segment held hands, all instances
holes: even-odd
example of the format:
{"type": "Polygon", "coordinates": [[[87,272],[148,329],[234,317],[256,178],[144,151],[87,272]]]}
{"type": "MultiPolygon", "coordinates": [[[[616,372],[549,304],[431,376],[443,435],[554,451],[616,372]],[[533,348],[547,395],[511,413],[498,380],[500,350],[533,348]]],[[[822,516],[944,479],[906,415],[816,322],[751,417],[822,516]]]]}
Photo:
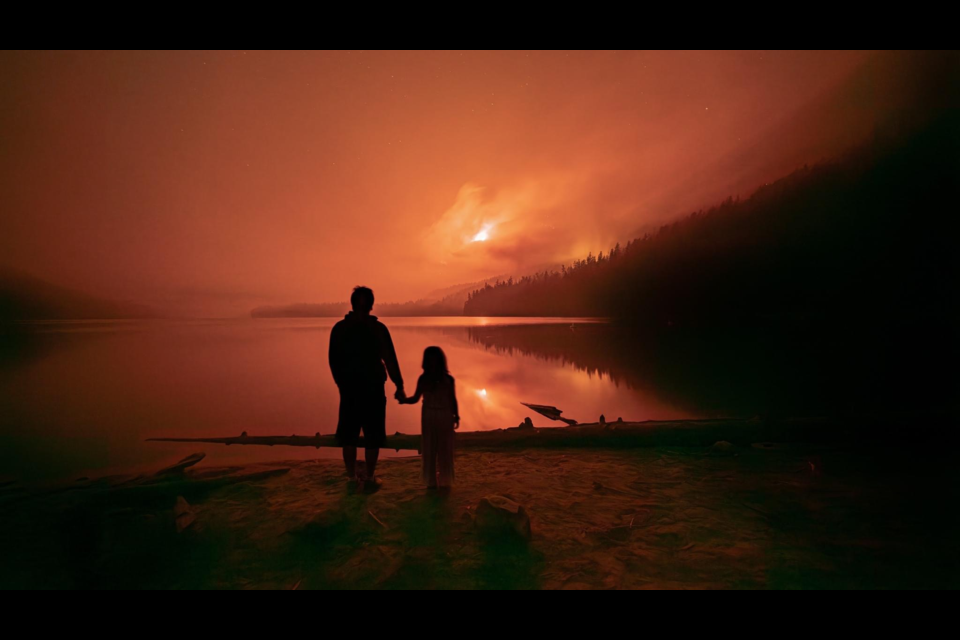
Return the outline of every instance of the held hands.
{"type": "Polygon", "coordinates": [[[402,387],[398,387],[394,395],[394,397],[400,404],[404,404],[407,398],[404,390],[402,387]]]}

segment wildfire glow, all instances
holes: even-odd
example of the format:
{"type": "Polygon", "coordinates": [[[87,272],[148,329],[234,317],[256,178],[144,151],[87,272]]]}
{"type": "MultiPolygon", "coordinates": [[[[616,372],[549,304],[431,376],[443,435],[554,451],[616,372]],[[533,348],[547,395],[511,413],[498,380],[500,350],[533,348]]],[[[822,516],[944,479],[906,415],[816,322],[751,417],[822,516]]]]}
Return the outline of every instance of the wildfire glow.
{"type": "Polygon", "coordinates": [[[472,237],[471,242],[486,242],[489,238],[489,233],[491,226],[486,224],[481,230],[472,237]]]}

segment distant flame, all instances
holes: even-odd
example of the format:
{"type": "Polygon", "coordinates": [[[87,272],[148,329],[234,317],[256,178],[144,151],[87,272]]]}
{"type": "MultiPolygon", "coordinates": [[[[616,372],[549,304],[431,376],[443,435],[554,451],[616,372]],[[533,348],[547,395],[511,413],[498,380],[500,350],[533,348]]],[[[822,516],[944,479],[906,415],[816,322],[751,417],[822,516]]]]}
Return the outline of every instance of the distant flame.
{"type": "Polygon", "coordinates": [[[489,232],[493,226],[488,224],[483,226],[479,232],[472,237],[471,242],[486,242],[489,238],[489,232]]]}

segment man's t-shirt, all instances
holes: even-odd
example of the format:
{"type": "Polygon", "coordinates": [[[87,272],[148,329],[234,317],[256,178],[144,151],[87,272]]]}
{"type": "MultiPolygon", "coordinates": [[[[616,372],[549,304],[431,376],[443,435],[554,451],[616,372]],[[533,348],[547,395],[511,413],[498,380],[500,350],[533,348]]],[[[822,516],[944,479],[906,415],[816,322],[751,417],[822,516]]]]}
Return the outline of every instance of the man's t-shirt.
{"type": "Polygon", "coordinates": [[[373,315],[364,316],[351,312],[334,326],[331,332],[329,351],[329,363],[335,381],[342,393],[367,389],[378,385],[382,387],[388,376],[398,387],[402,387],[403,383],[394,346],[388,328],[373,315]]]}

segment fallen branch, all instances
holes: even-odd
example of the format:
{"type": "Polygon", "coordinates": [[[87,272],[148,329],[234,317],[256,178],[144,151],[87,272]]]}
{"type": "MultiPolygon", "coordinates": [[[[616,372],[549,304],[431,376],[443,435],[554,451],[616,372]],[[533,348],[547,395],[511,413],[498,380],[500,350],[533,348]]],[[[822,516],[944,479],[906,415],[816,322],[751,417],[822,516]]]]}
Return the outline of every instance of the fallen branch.
{"type": "MultiPolygon", "coordinates": [[[[873,432],[862,424],[821,419],[779,420],[773,427],[756,418],[630,422],[601,424],[597,423],[563,427],[501,429],[489,431],[456,432],[456,448],[496,451],[506,449],[572,449],[595,448],[619,449],[641,447],[709,447],[719,440],[745,446],[775,437],[777,442],[864,442],[873,432]]],[[[154,442],[182,442],[233,445],[288,446],[323,448],[342,448],[334,435],[292,436],[250,436],[245,433],[235,437],[180,438],[149,438],[154,442]]],[[[421,437],[396,432],[378,447],[384,449],[421,451],[421,437]]],[[[363,437],[357,443],[358,448],[367,448],[363,437]]]]}
{"type": "Polygon", "coordinates": [[[368,510],[368,514],[379,524],[385,529],[388,529],[387,525],[382,522],[372,511],[373,510],[368,510]]]}

